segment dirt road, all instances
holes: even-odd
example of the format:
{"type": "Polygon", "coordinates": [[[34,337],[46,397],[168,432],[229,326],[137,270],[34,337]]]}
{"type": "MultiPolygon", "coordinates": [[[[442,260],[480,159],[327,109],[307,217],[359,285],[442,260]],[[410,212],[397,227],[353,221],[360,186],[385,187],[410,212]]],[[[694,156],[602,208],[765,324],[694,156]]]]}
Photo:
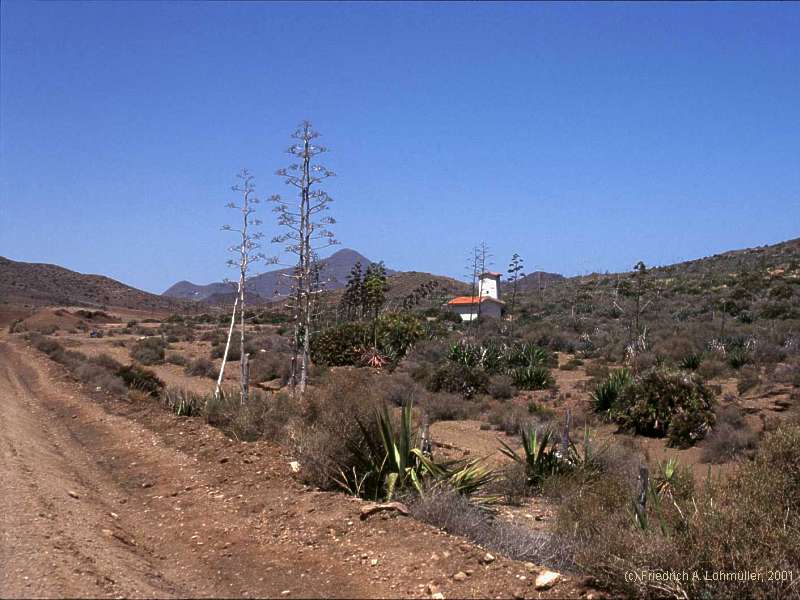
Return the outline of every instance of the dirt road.
{"type": "MultiPolygon", "coordinates": [[[[0,597],[421,597],[440,590],[446,597],[538,595],[530,585],[534,575],[520,563],[498,559],[487,565],[481,562],[484,550],[410,519],[383,515],[359,521],[359,500],[305,489],[287,474],[288,458],[272,444],[233,442],[198,419],[178,418],[151,404],[136,404],[84,390],[62,370],[17,339],[0,336],[0,402],[3,418],[0,447],[3,476],[0,483],[0,597]],[[454,581],[451,576],[461,570],[471,574],[465,582],[454,581]]],[[[566,582],[552,594],[580,593],[566,582]]]]}

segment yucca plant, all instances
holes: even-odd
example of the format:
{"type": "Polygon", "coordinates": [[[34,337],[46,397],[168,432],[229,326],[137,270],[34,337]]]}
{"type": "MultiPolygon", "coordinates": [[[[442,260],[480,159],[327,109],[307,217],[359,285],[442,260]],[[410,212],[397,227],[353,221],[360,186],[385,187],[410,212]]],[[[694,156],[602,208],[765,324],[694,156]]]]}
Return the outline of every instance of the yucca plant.
{"type": "Polygon", "coordinates": [[[458,342],[450,345],[448,352],[448,359],[452,362],[468,367],[474,367],[478,365],[480,361],[481,355],[480,347],[466,342],[458,342]]]}
{"type": "Polygon", "coordinates": [[[479,365],[488,373],[494,374],[503,370],[505,361],[505,348],[501,347],[494,343],[490,343],[480,349],[480,354],[479,365]]]}
{"type": "Polygon", "coordinates": [[[546,366],[549,361],[549,354],[547,350],[534,344],[528,343],[524,343],[509,347],[506,351],[506,361],[509,368],[538,366],[539,365],[546,366]]]}
{"type": "Polygon", "coordinates": [[[739,369],[743,366],[750,362],[750,355],[746,348],[741,346],[735,346],[728,351],[727,356],[727,361],[730,366],[735,369],[739,369]]]}
{"type": "Polygon", "coordinates": [[[400,489],[412,488],[421,494],[429,479],[435,485],[448,485],[460,493],[472,496],[493,479],[493,472],[479,464],[479,460],[436,463],[419,449],[412,421],[412,406],[409,402],[402,409],[398,427],[394,422],[388,409],[384,406],[376,415],[380,439],[376,441],[369,433],[365,425],[358,422],[363,434],[364,445],[351,447],[357,463],[347,472],[340,468],[340,478],[336,478],[339,485],[348,492],[375,500],[391,500],[400,489]]]}
{"type": "Polygon", "coordinates": [[[197,416],[202,413],[206,399],[195,393],[185,390],[168,389],[164,392],[163,401],[167,408],[172,412],[178,416],[197,416]]]}
{"type": "Polygon", "coordinates": [[[591,396],[595,411],[600,412],[607,412],[611,410],[616,403],[622,391],[626,387],[633,381],[633,377],[628,369],[622,368],[609,374],[607,378],[597,385],[591,396]]]}
{"type": "Polygon", "coordinates": [[[518,388],[524,390],[536,390],[550,388],[553,384],[554,380],[548,368],[542,365],[530,365],[532,366],[520,367],[513,370],[511,374],[514,384],[518,388]]]}
{"type": "Polygon", "coordinates": [[[500,452],[525,467],[526,476],[528,484],[532,486],[538,486],[548,477],[554,474],[567,465],[566,460],[562,466],[558,451],[559,440],[552,430],[548,429],[538,430],[534,428],[527,428],[522,430],[521,437],[522,447],[524,454],[520,454],[503,440],[499,440],[501,445],[500,452]]]}
{"type": "Polygon", "coordinates": [[[683,357],[679,363],[679,367],[684,370],[689,370],[694,371],[698,369],[702,361],[703,357],[702,353],[692,352],[683,357]]]}

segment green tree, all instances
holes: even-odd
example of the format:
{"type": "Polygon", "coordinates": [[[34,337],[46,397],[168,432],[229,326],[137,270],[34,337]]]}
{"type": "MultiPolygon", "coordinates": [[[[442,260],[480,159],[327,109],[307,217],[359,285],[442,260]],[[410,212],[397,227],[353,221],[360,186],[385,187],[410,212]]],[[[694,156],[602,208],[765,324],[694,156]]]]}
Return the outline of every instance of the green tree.
{"type": "Polygon", "coordinates": [[[361,262],[357,261],[348,276],[344,294],[341,301],[340,309],[347,321],[358,320],[363,317],[364,295],[365,295],[364,278],[361,262]]]}
{"type": "Polygon", "coordinates": [[[363,316],[369,315],[373,324],[373,339],[375,338],[377,321],[381,309],[386,301],[386,293],[389,288],[387,281],[386,271],[383,262],[370,264],[364,274],[363,283],[363,316]]]}
{"type": "Polygon", "coordinates": [[[518,253],[514,253],[508,268],[508,280],[511,285],[511,296],[509,308],[509,315],[513,315],[515,306],[519,280],[525,276],[524,270],[524,262],[518,253]]]}

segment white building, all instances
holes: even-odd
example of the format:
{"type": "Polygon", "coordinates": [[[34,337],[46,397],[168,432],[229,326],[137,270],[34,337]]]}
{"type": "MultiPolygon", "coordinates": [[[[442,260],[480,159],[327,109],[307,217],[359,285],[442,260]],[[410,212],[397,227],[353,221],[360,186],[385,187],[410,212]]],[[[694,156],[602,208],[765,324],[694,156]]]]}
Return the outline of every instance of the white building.
{"type": "Polygon", "coordinates": [[[462,320],[469,321],[477,318],[479,311],[481,316],[496,317],[501,317],[505,303],[499,299],[499,285],[500,273],[490,272],[480,273],[479,279],[478,296],[461,296],[454,298],[447,303],[447,308],[461,316],[462,320]]]}

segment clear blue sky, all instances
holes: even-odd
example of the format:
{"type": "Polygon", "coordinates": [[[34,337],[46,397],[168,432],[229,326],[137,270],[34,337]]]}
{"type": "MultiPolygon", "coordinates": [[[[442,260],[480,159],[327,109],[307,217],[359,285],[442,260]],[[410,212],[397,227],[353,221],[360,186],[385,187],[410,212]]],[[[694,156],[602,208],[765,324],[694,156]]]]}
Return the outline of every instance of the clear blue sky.
{"type": "MultiPolygon", "coordinates": [[[[533,266],[568,274],[630,268],[638,259],[656,265],[800,236],[800,4],[565,4],[432,4],[122,3],[36,2],[2,1],[0,254],[19,260],[56,263],[75,270],[105,274],[157,293],[181,278],[204,284],[227,275],[225,248],[232,240],[218,228],[230,218],[224,207],[235,172],[245,165],[254,172],[261,196],[289,191],[273,173],[287,162],[288,135],[302,118],[313,120],[331,151],[325,163],[339,174],[330,185],[340,242],[390,266],[460,276],[469,249],[482,239],[490,245],[499,271],[516,250],[533,266]]],[[[272,215],[265,210],[267,236],[275,234],[272,215]]]]}

